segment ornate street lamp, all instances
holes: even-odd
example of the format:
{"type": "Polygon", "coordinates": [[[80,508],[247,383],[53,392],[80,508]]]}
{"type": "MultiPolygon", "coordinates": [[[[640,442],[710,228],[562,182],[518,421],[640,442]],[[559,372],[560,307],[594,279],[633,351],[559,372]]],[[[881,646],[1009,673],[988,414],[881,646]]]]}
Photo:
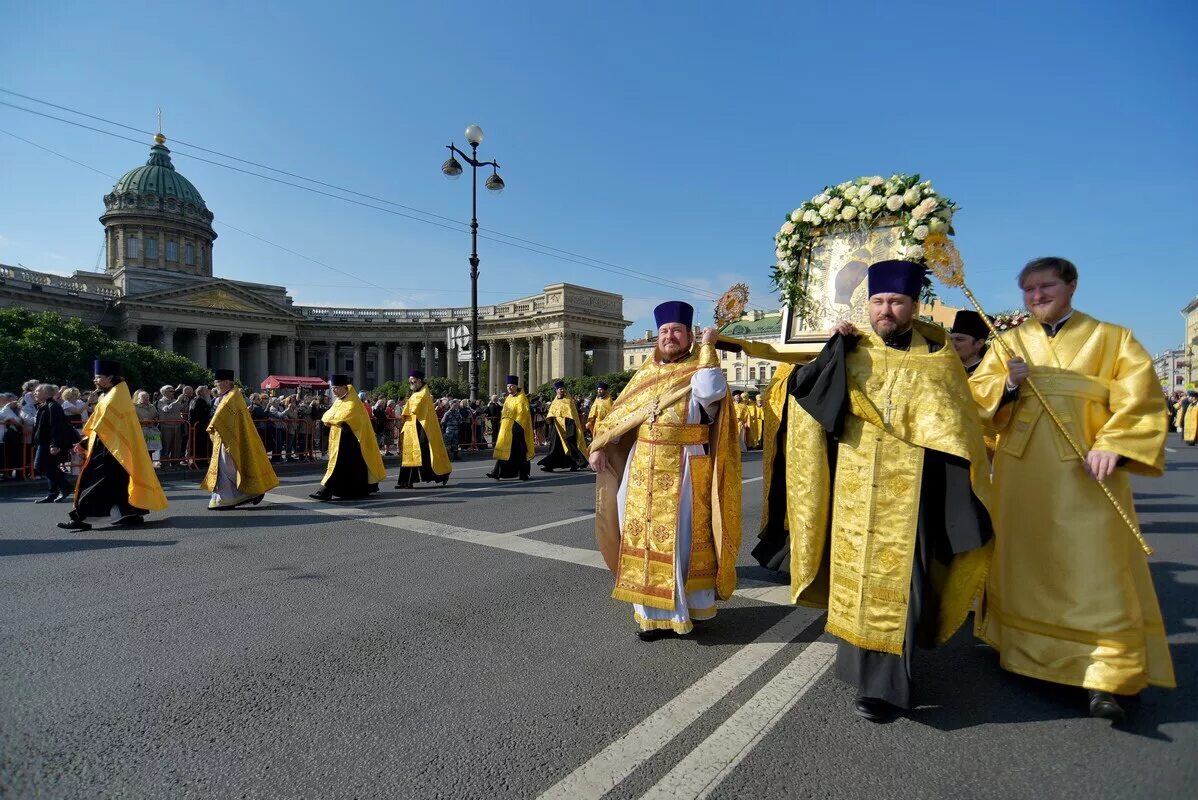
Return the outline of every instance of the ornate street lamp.
{"type": "Polygon", "coordinates": [[[494,172],[485,180],[485,188],[496,193],[502,192],[505,187],[504,180],[496,173],[500,166],[496,161],[478,161],[477,149],[485,137],[482,128],[476,124],[470,124],[465,131],[465,137],[471,148],[471,154],[467,155],[452,143],[446,147],[451,151],[450,157],[442,164],[442,172],[450,179],[457,179],[463,172],[462,164],[454,156],[459,156],[472,167],[472,200],[470,273],[471,283],[471,349],[469,373],[469,391],[471,401],[479,400],[479,350],[478,327],[478,268],[480,261],[477,251],[477,171],[479,167],[491,166],[494,172]]]}

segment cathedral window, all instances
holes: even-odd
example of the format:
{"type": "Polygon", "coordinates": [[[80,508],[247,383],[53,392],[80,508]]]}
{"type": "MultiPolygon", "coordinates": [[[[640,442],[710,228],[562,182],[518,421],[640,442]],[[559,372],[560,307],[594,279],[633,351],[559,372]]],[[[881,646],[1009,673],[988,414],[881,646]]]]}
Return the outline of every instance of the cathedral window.
{"type": "Polygon", "coordinates": [[[141,259],[140,240],[135,236],[131,236],[127,238],[126,252],[126,256],[131,259],[141,259]]]}
{"type": "Polygon", "coordinates": [[[195,249],[193,244],[186,244],[184,248],[184,263],[189,266],[193,266],[195,263],[195,249]]]}
{"type": "Polygon", "coordinates": [[[145,258],[148,260],[156,260],[158,257],[158,241],[154,238],[147,238],[145,242],[145,258]]]}
{"type": "Polygon", "coordinates": [[[177,242],[169,239],[166,244],[166,260],[172,262],[178,262],[178,249],[177,242]]]}

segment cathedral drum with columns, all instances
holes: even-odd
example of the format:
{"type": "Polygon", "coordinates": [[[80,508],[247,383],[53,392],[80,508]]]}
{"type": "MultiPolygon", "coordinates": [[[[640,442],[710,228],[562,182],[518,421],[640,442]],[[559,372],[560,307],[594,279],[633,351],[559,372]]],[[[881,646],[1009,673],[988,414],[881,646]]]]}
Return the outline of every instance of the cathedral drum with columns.
{"type": "MultiPolygon", "coordinates": [[[[69,277],[0,264],[0,306],[53,311],[106,327],[126,340],[185,355],[204,367],[233,369],[253,388],[269,375],[320,376],[336,372],[351,375],[355,386],[369,388],[406,377],[410,369],[423,369],[428,375],[465,379],[470,364],[467,351],[457,349],[446,331],[469,322],[470,307],[408,309],[323,307],[295,305],[285,287],[213,276],[214,216],[196,187],[175,169],[164,135],[157,134],[148,161],[124,174],[104,198],[105,271],[78,271],[69,277]]],[[[504,376],[517,373],[532,389],[556,377],[583,374],[584,353],[591,352],[596,375],[621,369],[624,328],[631,323],[623,318],[622,296],[559,282],[533,295],[479,308],[480,392],[502,394],[504,376]]]]}

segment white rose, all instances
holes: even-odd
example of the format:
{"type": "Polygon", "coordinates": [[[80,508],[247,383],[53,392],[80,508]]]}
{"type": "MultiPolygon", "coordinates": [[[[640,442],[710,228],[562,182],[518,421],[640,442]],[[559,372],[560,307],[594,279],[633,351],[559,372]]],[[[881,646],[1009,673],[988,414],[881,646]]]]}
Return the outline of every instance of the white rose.
{"type": "Polygon", "coordinates": [[[819,224],[821,220],[820,214],[818,210],[812,209],[804,213],[804,221],[811,225],[819,224]]]}
{"type": "Polygon", "coordinates": [[[914,207],[920,202],[921,196],[918,188],[912,187],[905,192],[903,196],[904,203],[908,206],[914,207]]]}
{"type": "Polygon", "coordinates": [[[929,233],[929,229],[927,225],[920,225],[913,230],[913,235],[916,240],[922,241],[926,239],[929,233]]]}
{"type": "Polygon", "coordinates": [[[902,208],[904,201],[903,195],[895,194],[886,199],[886,206],[889,211],[896,212],[902,208]]]}
{"type": "Polygon", "coordinates": [[[829,202],[830,196],[826,193],[822,193],[811,200],[813,204],[821,207],[829,202]]]}
{"type": "Polygon", "coordinates": [[[923,257],[924,253],[923,247],[919,245],[912,245],[907,247],[904,254],[907,259],[913,260],[917,260],[923,257]]]}
{"type": "Polygon", "coordinates": [[[873,176],[868,179],[868,183],[871,187],[875,187],[881,186],[885,183],[884,179],[880,176],[873,176]]]}
{"type": "Polygon", "coordinates": [[[854,186],[849,186],[844,189],[843,194],[845,199],[851,200],[858,196],[858,187],[854,186]]]}
{"type": "Polygon", "coordinates": [[[859,188],[857,192],[857,198],[862,199],[867,198],[873,194],[873,187],[869,185],[866,185],[859,188]]]}
{"type": "Polygon", "coordinates": [[[831,206],[834,211],[838,211],[844,204],[843,199],[835,197],[829,201],[828,205],[831,206]]]}
{"type": "Polygon", "coordinates": [[[873,194],[866,198],[864,205],[867,211],[871,212],[875,212],[880,209],[885,202],[881,196],[876,194],[873,194]]]}
{"type": "Polygon", "coordinates": [[[837,209],[832,206],[831,201],[830,203],[825,204],[820,208],[819,213],[820,217],[824,220],[829,220],[835,216],[837,209]]]}
{"type": "Polygon", "coordinates": [[[786,236],[792,235],[796,227],[795,222],[801,221],[801,214],[796,210],[792,215],[792,221],[789,221],[782,226],[781,233],[786,236]],[[794,218],[798,216],[798,220],[794,218]]]}
{"type": "Polygon", "coordinates": [[[776,258],[782,259],[786,256],[786,252],[783,248],[779,247],[775,250],[776,258]]]}
{"type": "Polygon", "coordinates": [[[928,221],[929,230],[933,232],[940,230],[946,227],[946,223],[942,219],[936,218],[930,218],[928,221]]]}
{"type": "Polygon", "coordinates": [[[797,222],[801,220],[802,213],[800,209],[795,209],[790,216],[790,220],[793,222],[797,222]]]}
{"type": "Polygon", "coordinates": [[[857,207],[848,204],[841,212],[841,219],[847,221],[854,219],[857,215],[857,207]]]}
{"type": "Polygon", "coordinates": [[[848,187],[852,185],[851,181],[847,181],[840,184],[835,187],[843,193],[848,187]]]}
{"type": "Polygon", "coordinates": [[[912,218],[917,220],[925,217],[935,209],[937,202],[934,198],[924,198],[912,212],[912,218]]]}

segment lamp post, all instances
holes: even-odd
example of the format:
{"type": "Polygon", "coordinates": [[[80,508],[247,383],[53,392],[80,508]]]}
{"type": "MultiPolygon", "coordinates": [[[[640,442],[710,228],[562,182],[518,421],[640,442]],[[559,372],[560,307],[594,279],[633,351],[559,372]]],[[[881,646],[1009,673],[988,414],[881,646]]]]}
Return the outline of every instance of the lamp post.
{"type": "Polygon", "coordinates": [[[496,173],[500,165],[494,161],[478,161],[477,150],[484,136],[481,126],[471,123],[465,130],[465,136],[472,153],[468,155],[452,143],[446,147],[451,151],[450,157],[442,164],[442,173],[454,180],[462,174],[463,168],[454,155],[459,156],[472,167],[472,199],[470,272],[471,284],[471,349],[469,373],[469,385],[470,399],[474,401],[479,399],[478,283],[478,268],[480,261],[477,250],[478,231],[477,212],[477,171],[479,167],[491,166],[494,172],[485,181],[485,188],[496,193],[501,192],[505,186],[503,179],[496,173]]]}

